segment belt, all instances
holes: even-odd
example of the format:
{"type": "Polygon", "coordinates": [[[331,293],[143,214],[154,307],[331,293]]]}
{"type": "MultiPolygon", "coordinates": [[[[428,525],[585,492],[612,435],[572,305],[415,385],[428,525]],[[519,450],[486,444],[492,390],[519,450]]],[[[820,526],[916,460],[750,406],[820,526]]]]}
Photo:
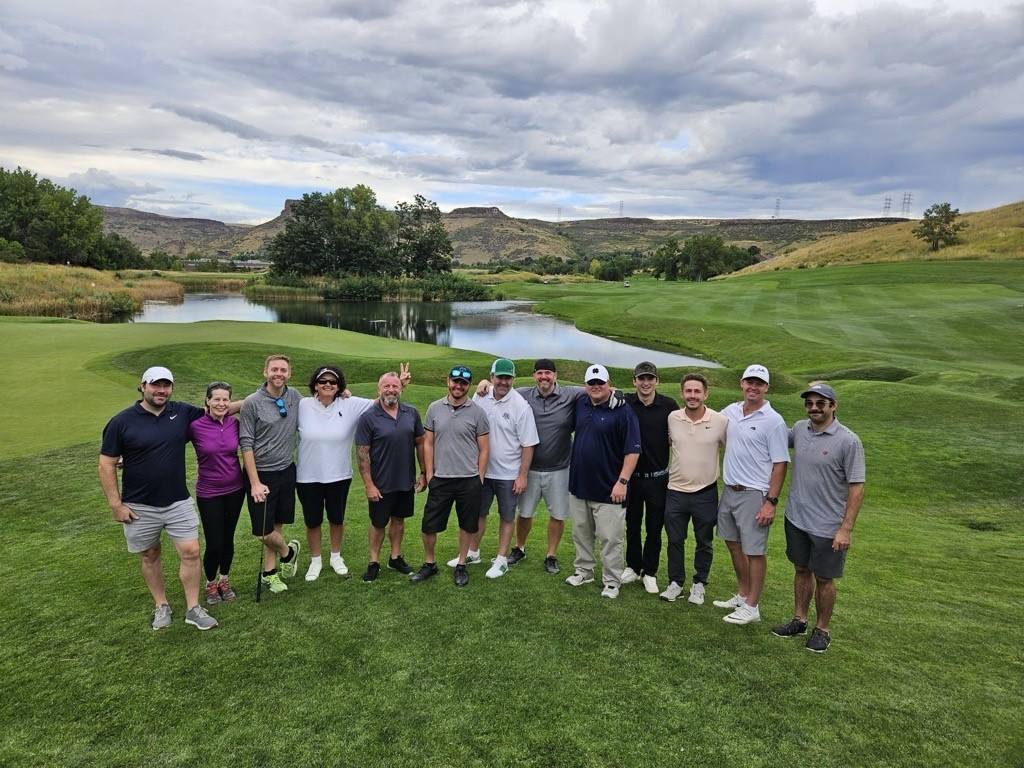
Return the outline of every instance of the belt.
{"type": "Polygon", "coordinates": [[[741,485],[727,485],[728,488],[734,491],[756,491],[761,492],[760,489],[745,486],[741,485]]]}
{"type": "Polygon", "coordinates": [[[660,477],[668,475],[669,471],[668,469],[664,469],[659,471],[647,473],[635,473],[635,477],[636,476],[640,478],[648,479],[660,477]]]}

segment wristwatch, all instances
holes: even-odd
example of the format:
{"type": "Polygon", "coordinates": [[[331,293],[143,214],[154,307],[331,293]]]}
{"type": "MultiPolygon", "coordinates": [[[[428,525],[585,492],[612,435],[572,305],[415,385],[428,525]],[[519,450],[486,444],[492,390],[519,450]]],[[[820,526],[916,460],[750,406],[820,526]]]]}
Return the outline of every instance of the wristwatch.
{"type": "Polygon", "coordinates": [[[628,485],[628,479],[623,477],[620,477],[617,482],[623,485],[628,485]]]}
{"type": "Polygon", "coordinates": [[[779,501],[778,497],[774,497],[766,496],[764,500],[770,503],[774,506],[778,505],[779,501]]]}

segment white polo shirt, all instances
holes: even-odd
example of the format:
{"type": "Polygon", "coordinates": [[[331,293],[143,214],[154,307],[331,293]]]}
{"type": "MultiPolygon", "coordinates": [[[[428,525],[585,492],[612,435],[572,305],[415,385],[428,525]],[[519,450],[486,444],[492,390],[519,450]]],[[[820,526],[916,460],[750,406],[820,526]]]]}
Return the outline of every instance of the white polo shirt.
{"type": "Polygon", "coordinates": [[[305,397],[300,400],[298,411],[298,429],[299,437],[296,466],[296,483],[330,483],[353,478],[351,451],[354,435],[360,416],[374,404],[375,400],[357,397],[337,398],[328,406],[323,406],[316,397],[305,397]]]}
{"type": "Polygon", "coordinates": [[[767,493],[774,462],[789,462],[788,439],[788,429],[782,417],[774,410],[766,400],[761,408],[744,417],[742,402],[732,403],[721,412],[729,421],[726,437],[726,447],[723,465],[723,480],[726,485],[740,485],[767,493]]]}
{"type": "Polygon", "coordinates": [[[523,447],[535,446],[539,443],[539,439],[532,408],[523,396],[512,389],[500,400],[494,400],[493,389],[485,396],[474,395],[473,401],[485,411],[490,425],[489,461],[485,474],[485,478],[501,480],[514,480],[519,473],[523,447]]]}

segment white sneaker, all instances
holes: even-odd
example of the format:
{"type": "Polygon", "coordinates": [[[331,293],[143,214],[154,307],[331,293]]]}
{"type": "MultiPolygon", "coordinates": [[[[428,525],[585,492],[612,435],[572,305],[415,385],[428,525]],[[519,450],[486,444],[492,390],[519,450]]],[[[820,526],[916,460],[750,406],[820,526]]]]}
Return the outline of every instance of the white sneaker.
{"type": "Polygon", "coordinates": [[[322,569],[322,561],[318,560],[312,560],[305,576],[305,581],[314,581],[318,579],[322,569]]]}
{"type": "Polygon", "coordinates": [[[487,571],[485,575],[489,578],[494,579],[501,577],[508,571],[507,557],[497,557],[493,562],[493,564],[487,571]]]}
{"type": "Polygon", "coordinates": [[[758,606],[751,607],[745,604],[738,608],[733,612],[725,616],[723,620],[730,623],[743,625],[754,622],[759,622],[761,619],[758,606]]]}
{"type": "Polygon", "coordinates": [[[330,559],[330,564],[333,570],[340,576],[348,576],[349,570],[342,557],[340,555],[336,557],[333,555],[330,559]]]}
{"type": "MultiPolygon", "coordinates": [[[[475,552],[471,552],[467,553],[465,563],[467,566],[471,564],[479,564],[481,560],[479,551],[475,552]]],[[[448,567],[455,568],[459,563],[459,558],[458,556],[447,562],[448,567]]]]}
{"type": "Polygon", "coordinates": [[[682,593],[682,589],[675,581],[669,583],[665,591],[660,594],[660,599],[669,602],[674,602],[682,593]]]}
{"type": "Polygon", "coordinates": [[[713,601],[713,605],[720,608],[730,608],[735,609],[745,605],[745,598],[737,594],[726,600],[717,600],[713,601]]]}
{"type": "Polygon", "coordinates": [[[688,599],[689,602],[697,605],[702,605],[705,601],[705,589],[702,583],[697,582],[692,585],[688,599]]]}
{"type": "Polygon", "coordinates": [[[606,585],[601,593],[601,597],[605,599],[614,599],[618,597],[619,593],[619,587],[611,585],[606,585]]]}
{"type": "Polygon", "coordinates": [[[651,575],[644,575],[642,579],[645,590],[651,595],[658,594],[659,590],[656,577],[651,575]]]}
{"type": "Polygon", "coordinates": [[[623,570],[620,580],[620,585],[625,585],[639,580],[640,576],[631,568],[628,567],[623,570]]]}
{"type": "Polygon", "coordinates": [[[593,575],[587,576],[577,570],[572,575],[565,579],[565,583],[571,586],[576,587],[591,583],[594,581],[593,575]]]}

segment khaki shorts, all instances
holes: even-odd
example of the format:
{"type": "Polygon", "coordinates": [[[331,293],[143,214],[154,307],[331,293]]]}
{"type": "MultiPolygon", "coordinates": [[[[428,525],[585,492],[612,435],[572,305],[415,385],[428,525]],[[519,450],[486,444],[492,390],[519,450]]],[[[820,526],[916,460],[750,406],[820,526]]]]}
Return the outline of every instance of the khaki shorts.
{"type": "Polygon", "coordinates": [[[747,555],[762,556],[766,554],[770,526],[762,526],[756,521],[756,516],[765,499],[765,495],[757,490],[736,491],[726,485],[723,492],[718,508],[717,531],[720,538],[727,541],[740,541],[743,553],[747,555]]]}
{"type": "Polygon", "coordinates": [[[173,542],[184,542],[198,540],[198,529],[199,521],[193,502],[190,497],[166,507],[156,507],[133,502],[125,503],[139,518],[123,525],[128,551],[132,553],[140,553],[151,548],[160,541],[161,532],[165,529],[173,542]]]}

